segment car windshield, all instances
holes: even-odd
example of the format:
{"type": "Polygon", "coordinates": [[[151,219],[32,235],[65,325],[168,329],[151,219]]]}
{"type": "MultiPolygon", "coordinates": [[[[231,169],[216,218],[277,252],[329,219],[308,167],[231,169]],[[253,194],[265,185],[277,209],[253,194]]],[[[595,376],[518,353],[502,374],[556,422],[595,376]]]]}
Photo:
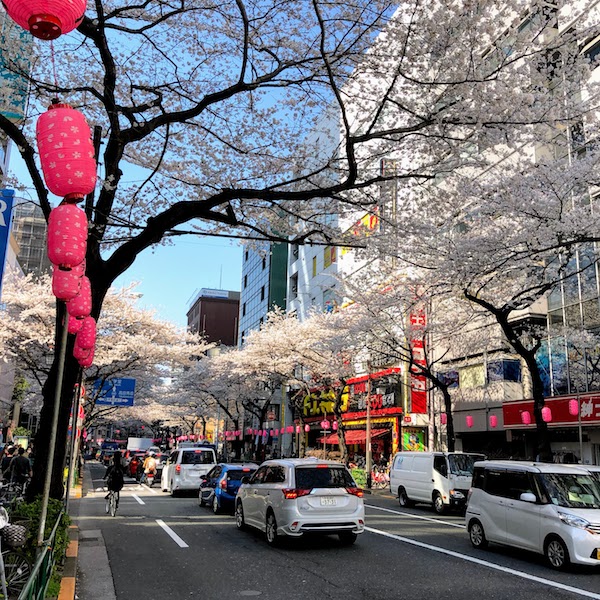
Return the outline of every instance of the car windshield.
{"type": "Polygon", "coordinates": [[[342,466],[327,466],[323,467],[317,466],[315,467],[296,467],[296,488],[301,489],[347,487],[356,487],[356,484],[346,468],[342,466]]]}
{"type": "Polygon", "coordinates": [[[203,450],[198,449],[194,450],[184,451],[181,458],[181,464],[190,464],[194,465],[201,464],[211,464],[215,462],[214,454],[212,450],[203,450]]]}
{"type": "Polygon", "coordinates": [[[600,509],[600,481],[591,475],[585,474],[567,474],[541,473],[539,477],[548,495],[550,502],[556,505],[569,508],[583,508],[600,509]]]}
{"type": "Polygon", "coordinates": [[[465,454],[462,453],[458,454],[449,454],[448,457],[449,468],[451,474],[462,476],[472,476],[475,462],[486,459],[484,455],[476,454],[465,454]]]}

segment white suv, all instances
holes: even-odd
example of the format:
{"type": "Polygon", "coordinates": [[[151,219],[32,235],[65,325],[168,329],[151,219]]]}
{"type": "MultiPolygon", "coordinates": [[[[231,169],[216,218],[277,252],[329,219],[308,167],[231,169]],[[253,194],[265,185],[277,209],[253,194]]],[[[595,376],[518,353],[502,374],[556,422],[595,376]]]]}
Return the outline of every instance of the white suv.
{"type": "Polygon", "coordinates": [[[306,533],[337,534],[343,544],[353,544],[358,534],[364,531],[364,513],[363,490],[358,487],[347,468],[341,463],[308,458],[272,460],[262,463],[252,477],[243,479],[235,500],[235,517],[238,530],[248,525],[265,532],[267,542],[271,545],[276,545],[282,535],[298,537],[306,533]]]}
{"type": "Polygon", "coordinates": [[[472,485],[469,495],[466,513],[466,524],[472,546],[483,549],[490,541],[544,554],[551,568],[564,569],[571,563],[600,566],[600,480],[585,468],[575,465],[513,461],[484,461],[475,463],[472,485]]]}
{"type": "Polygon", "coordinates": [[[197,446],[199,447],[179,448],[171,453],[167,462],[163,468],[161,478],[161,485],[162,491],[170,491],[172,496],[176,496],[179,491],[188,490],[199,491],[201,478],[208,473],[216,464],[216,456],[213,446],[197,446]]]}

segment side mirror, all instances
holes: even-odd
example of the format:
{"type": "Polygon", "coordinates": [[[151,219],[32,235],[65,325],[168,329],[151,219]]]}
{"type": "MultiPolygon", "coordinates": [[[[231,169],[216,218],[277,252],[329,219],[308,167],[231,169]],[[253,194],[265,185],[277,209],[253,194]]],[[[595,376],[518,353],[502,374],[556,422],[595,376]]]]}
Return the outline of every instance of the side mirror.
{"type": "Polygon", "coordinates": [[[536,495],[530,492],[525,492],[527,493],[522,493],[520,496],[520,500],[523,501],[531,503],[536,503],[537,501],[536,495]]]}

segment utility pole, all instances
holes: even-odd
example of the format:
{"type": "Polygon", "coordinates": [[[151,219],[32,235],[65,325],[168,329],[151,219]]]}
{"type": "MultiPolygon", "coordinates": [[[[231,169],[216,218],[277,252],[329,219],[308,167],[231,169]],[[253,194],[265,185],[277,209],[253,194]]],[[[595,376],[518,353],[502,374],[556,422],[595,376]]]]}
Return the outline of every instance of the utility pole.
{"type": "Polygon", "coordinates": [[[369,361],[367,364],[367,393],[366,416],[366,474],[367,488],[371,490],[372,484],[372,461],[371,438],[371,366],[369,361]]]}

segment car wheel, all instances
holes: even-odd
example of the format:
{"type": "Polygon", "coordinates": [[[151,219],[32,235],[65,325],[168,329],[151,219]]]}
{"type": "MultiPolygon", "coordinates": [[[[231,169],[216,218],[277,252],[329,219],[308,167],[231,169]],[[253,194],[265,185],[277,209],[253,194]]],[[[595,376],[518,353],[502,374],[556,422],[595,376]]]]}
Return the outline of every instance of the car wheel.
{"type": "Polygon", "coordinates": [[[173,485],[173,481],[171,481],[170,486],[170,492],[172,497],[177,497],[178,493],[174,488],[173,485]]]}
{"type": "Polygon", "coordinates": [[[553,537],[546,541],[544,553],[549,564],[553,569],[560,570],[566,569],[570,563],[569,553],[565,543],[558,537],[553,537]]]}
{"type": "Polygon", "coordinates": [[[357,538],[357,534],[353,532],[349,531],[345,531],[338,534],[339,539],[342,544],[345,545],[353,545],[357,538]]]}
{"type": "Polygon", "coordinates": [[[482,525],[477,519],[470,521],[468,530],[471,543],[474,548],[480,549],[484,549],[488,546],[488,542],[486,538],[484,530],[482,525]]]}
{"type": "Polygon", "coordinates": [[[438,515],[442,515],[445,512],[446,508],[441,495],[439,492],[435,492],[433,498],[433,507],[435,511],[438,515]]]}
{"type": "Polygon", "coordinates": [[[408,497],[405,489],[401,487],[401,488],[398,489],[398,498],[400,506],[406,508],[413,506],[414,503],[410,501],[408,497]]]}
{"type": "Polygon", "coordinates": [[[206,503],[202,495],[202,491],[200,490],[199,492],[198,503],[200,507],[204,507],[206,504],[206,503]]]}
{"type": "Polygon", "coordinates": [[[242,502],[238,500],[235,507],[235,516],[236,526],[240,531],[246,528],[244,517],[242,502]]]}
{"type": "Polygon", "coordinates": [[[277,532],[277,524],[275,516],[273,512],[269,512],[266,518],[266,527],[265,532],[266,540],[269,545],[274,546],[278,545],[279,540],[277,532]]]}
{"type": "Polygon", "coordinates": [[[212,510],[215,515],[218,514],[219,514],[220,510],[219,502],[217,497],[215,493],[213,496],[212,506],[212,510]]]}

